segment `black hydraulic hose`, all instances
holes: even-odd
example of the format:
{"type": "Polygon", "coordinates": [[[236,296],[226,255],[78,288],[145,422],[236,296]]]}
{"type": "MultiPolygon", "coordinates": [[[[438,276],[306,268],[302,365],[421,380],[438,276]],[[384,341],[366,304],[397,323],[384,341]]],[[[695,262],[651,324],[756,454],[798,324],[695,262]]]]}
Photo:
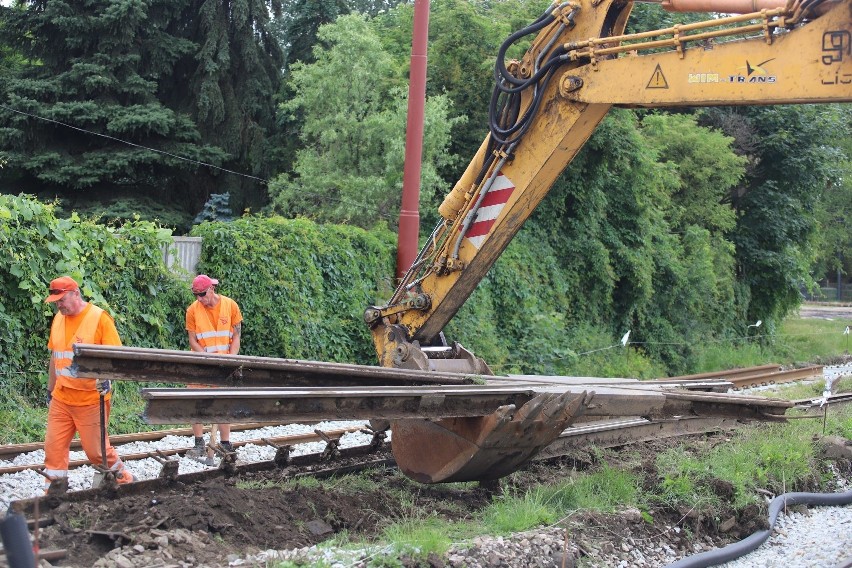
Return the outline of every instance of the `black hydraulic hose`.
{"type": "Polygon", "coordinates": [[[801,5],[801,12],[803,18],[807,18],[812,10],[822,4],[825,0],[805,0],[801,5]]]}
{"type": "Polygon", "coordinates": [[[783,494],[773,499],[769,506],[769,529],[757,532],[743,540],[724,547],[684,558],[676,562],[669,564],[667,568],[703,568],[718,565],[740,557],[755,550],[767,540],[771,534],[778,516],[782,509],[787,506],[802,504],[821,506],[841,506],[852,504],[852,490],[842,493],[810,493],[798,492],[783,494]]]}
{"type": "Polygon", "coordinates": [[[552,14],[548,13],[532,24],[510,35],[501,45],[499,49],[496,62],[497,72],[508,82],[518,85],[522,84],[528,80],[523,79],[517,79],[509,73],[505,66],[505,54],[515,41],[525,36],[538,31],[555,21],[555,17],[552,14]]]}
{"type": "Polygon", "coordinates": [[[512,82],[517,87],[507,87],[501,83],[501,76],[495,70],[495,86],[500,92],[507,93],[515,93],[523,91],[533,84],[539,82],[542,76],[549,72],[554,65],[559,65],[568,58],[562,56],[567,55],[568,49],[561,45],[555,48],[552,53],[548,55],[548,59],[539,67],[533,75],[528,78],[512,82]]]}
{"type": "Polygon", "coordinates": [[[8,564],[10,568],[31,568],[36,565],[35,555],[31,541],[26,519],[23,514],[13,512],[9,510],[6,517],[0,521],[0,535],[8,564]]]}
{"type": "MultiPolygon", "coordinates": [[[[513,138],[504,138],[498,134],[502,134],[507,130],[501,130],[491,119],[490,129],[492,137],[500,144],[506,145],[514,143],[520,140],[525,134],[532,122],[532,118],[536,113],[542,101],[542,95],[554,73],[550,73],[544,79],[530,106],[515,126],[508,130],[511,134],[517,132],[513,138]]],[[[492,109],[492,113],[497,109],[492,109]]]]}

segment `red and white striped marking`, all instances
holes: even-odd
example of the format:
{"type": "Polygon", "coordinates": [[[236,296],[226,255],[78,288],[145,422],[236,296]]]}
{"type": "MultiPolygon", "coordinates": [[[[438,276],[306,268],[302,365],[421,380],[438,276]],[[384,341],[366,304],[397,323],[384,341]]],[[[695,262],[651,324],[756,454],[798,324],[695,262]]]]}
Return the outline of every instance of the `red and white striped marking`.
{"type": "Polygon", "coordinates": [[[478,250],[488,235],[493,225],[515,188],[514,184],[500,172],[487,192],[473,221],[465,235],[478,250]]]}

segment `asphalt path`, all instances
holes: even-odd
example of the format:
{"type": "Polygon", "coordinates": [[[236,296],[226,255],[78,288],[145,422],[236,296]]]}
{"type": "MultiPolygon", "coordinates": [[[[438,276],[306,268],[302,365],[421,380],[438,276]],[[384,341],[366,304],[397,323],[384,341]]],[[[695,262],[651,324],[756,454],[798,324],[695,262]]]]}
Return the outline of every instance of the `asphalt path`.
{"type": "Polygon", "coordinates": [[[831,320],[852,320],[852,304],[848,305],[834,304],[821,304],[803,303],[798,310],[799,317],[804,318],[811,318],[831,320]]]}

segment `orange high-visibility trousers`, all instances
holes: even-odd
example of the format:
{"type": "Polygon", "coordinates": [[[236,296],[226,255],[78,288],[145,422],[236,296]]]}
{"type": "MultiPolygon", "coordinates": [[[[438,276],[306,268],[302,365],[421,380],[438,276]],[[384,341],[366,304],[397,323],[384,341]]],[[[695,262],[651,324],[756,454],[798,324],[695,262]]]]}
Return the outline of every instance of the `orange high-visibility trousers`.
{"type": "MultiPolygon", "coordinates": [[[[101,452],[100,421],[100,405],[72,406],[54,398],[50,403],[48,414],[45,442],[45,473],[52,477],[67,477],[71,441],[75,433],[79,433],[82,447],[89,461],[102,467],[103,461],[101,452]]],[[[106,435],[106,446],[107,466],[115,472],[118,483],[134,481],[106,435]]],[[[106,400],[105,405],[105,419],[108,424],[112,401],[106,400]]]]}

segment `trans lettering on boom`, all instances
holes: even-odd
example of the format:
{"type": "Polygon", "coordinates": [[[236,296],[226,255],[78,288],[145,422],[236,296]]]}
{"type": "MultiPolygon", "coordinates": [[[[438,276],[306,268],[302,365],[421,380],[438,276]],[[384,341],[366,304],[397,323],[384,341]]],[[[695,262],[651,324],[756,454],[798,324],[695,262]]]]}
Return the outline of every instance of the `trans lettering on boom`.
{"type": "Polygon", "coordinates": [[[777,82],[777,76],[769,74],[764,67],[766,64],[774,60],[774,57],[757,64],[753,64],[746,59],[745,65],[739,68],[737,74],[727,74],[715,72],[701,73],[688,73],[688,84],[715,83],[748,83],[773,84],[777,82]]]}

